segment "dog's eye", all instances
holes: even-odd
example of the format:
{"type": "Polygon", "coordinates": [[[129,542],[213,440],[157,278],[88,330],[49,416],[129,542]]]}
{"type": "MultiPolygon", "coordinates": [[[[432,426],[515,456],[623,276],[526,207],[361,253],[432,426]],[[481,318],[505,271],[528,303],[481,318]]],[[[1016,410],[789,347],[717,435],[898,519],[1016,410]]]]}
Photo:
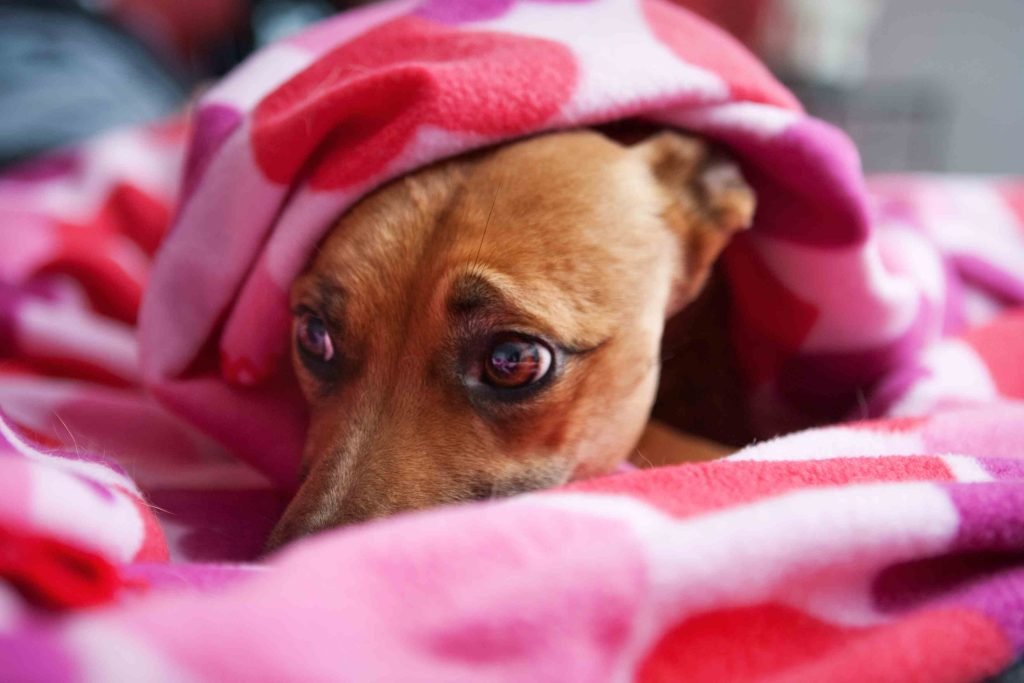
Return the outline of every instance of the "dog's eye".
{"type": "Polygon", "coordinates": [[[538,381],[546,376],[552,366],[552,352],[549,347],[539,340],[524,335],[514,334],[504,334],[494,339],[486,353],[482,365],[482,380],[487,384],[500,389],[510,389],[524,387],[538,381]]]}
{"type": "Polygon", "coordinates": [[[326,326],[323,320],[310,312],[306,312],[301,314],[297,321],[296,332],[296,339],[300,349],[309,357],[325,363],[331,361],[335,355],[334,346],[326,326]]]}

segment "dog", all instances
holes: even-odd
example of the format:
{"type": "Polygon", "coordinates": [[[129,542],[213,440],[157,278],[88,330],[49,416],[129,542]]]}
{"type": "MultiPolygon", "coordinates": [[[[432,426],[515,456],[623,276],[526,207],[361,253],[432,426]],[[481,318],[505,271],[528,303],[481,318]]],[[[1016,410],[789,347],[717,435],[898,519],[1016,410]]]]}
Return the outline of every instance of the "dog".
{"type": "MultiPolygon", "coordinates": [[[[685,398],[687,378],[704,377],[695,386],[714,387],[726,371],[708,357],[727,355],[723,320],[714,320],[709,334],[691,334],[700,324],[685,315],[710,277],[717,257],[735,233],[751,225],[755,197],[735,163],[700,139],[665,129],[635,141],[593,129],[548,133],[438,163],[391,182],[362,199],[334,225],[292,290],[294,368],[311,411],[300,487],[268,541],[269,549],[323,529],[444,503],[504,497],[613,471],[632,454],[653,464],[720,456],[722,447],[649,422],[662,370],[662,342],[668,320],[697,346],[678,356],[670,385],[685,398]]],[[[698,416],[705,396],[697,395],[665,412],[698,416]]]]}

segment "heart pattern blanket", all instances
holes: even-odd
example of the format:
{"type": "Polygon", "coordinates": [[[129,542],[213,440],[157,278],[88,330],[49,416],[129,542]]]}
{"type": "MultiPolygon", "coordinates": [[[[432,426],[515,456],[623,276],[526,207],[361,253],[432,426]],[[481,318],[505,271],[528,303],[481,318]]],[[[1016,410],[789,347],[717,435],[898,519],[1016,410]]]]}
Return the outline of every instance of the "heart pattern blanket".
{"type": "Polygon", "coordinates": [[[342,15],[260,52],[204,95],[188,119],[113,133],[15,169],[0,180],[0,670],[11,680],[680,680],[976,680],[1008,671],[1024,650],[1024,468],[1024,365],[1024,220],[1024,183],[1018,180],[899,176],[862,179],[856,152],[841,133],[812,118],[748,53],[717,29],[659,0],[401,0],[342,15]],[[755,224],[723,257],[736,311],[734,330],[761,433],[789,435],[757,443],[723,461],[608,476],[529,496],[425,512],[323,534],[262,563],[255,558],[294,481],[305,418],[286,364],[289,284],[336,216],[382,182],[435,160],[533,133],[635,117],[701,134],[731,149],[760,198],[755,224]]]}

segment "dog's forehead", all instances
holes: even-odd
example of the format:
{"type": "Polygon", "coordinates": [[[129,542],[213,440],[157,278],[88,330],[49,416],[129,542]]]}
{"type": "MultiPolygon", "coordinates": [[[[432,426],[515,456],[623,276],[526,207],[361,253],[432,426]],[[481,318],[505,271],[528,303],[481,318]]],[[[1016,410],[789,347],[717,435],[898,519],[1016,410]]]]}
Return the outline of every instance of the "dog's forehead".
{"type": "Polygon", "coordinates": [[[438,219],[461,186],[462,166],[454,163],[446,163],[416,173],[388,184],[367,196],[350,209],[331,230],[315,254],[309,271],[324,274],[346,287],[357,287],[367,279],[389,278],[392,272],[408,272],[423,256],[423,252],[438,239],[438,219]]]}
{"type": "MultiPolygon", "coordinates": [[[[369,311],[382,305],[384,299],[407,298],[452,281],[452,274],[478,264],[491,266],[522,282],[538,281],[538,273],[568,296],[592,297],[593,283],[586,281],[587,268],[578,261],[584,256],[614,272],[617,253],[629,252],[629,241],[642,237],[643,230],[623,230],[623,221],[656,220],[655,198],[643,181],[640,167],[630,162],[624,148],[596,134],[583,132],[539,137],[420,170],[381,188],[358,203],[339,223],[322,245],[310,270],[336,284],[369,311]]],[[[622,282],[622,275],[601,281],[622,282]]]]}

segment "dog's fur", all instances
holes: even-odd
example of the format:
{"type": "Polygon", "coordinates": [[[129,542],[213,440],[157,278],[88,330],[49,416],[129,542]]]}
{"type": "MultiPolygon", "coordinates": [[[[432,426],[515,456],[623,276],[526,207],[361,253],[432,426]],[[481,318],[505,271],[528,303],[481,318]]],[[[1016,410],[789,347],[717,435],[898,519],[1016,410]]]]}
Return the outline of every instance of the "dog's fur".
{"type": "MultiPolygon", "coordinates": [[[[441,503],[504,496],[610,471],[632,453],[649,419],[659,379],[660,346],[666,321],[696,298],[730,235],[750,224],[755,201],[734,164],[699,140],[665,131],[633,145],[588,130],[547,134],[440,163],[401,178],[368,195],[340,219],[292,290],[296,316],[314,315],[323,321],[337,351],[330,363],[311,363],[296,349],[294,365],[311,409],[302,486],[270,539],[271,548],[319,529],[441,503]],[[553,371],[543,384],[525,391],[496,390],[479,382],[480,359],[494,335],[505,330],[536,337],[555,350],[553,371]]],[[[661,452],[669,431],[645,434],[645,444],[661,452]]]]}

